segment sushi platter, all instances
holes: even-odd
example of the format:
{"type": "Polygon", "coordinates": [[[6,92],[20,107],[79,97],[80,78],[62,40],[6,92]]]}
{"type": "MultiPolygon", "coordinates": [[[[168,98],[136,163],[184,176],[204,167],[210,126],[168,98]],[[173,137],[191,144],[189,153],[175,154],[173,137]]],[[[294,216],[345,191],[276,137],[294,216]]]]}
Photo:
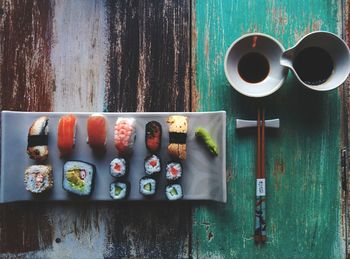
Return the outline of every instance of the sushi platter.
{"type": "Polygon", "coordinates": [[[23,112],[1,111],[1,163],[0,186],[0,203],[24,201],[107,201],[115,202],[126,201],[152,201],[167,200],[171,202],[179,200],[206,200],[226,202],[226,115],[224,111],[213,112],[145,113],[36,112],[23,112]]]}

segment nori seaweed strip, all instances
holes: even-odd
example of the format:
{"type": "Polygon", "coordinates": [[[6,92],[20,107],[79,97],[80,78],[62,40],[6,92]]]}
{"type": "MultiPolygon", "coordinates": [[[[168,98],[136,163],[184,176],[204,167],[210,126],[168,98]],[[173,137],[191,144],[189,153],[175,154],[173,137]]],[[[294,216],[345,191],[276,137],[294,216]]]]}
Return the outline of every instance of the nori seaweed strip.
{"type": "Polygon", "coordinates": [[[42,146],[48,145],[48,135],[28,135],[28,143],[27,147],[42,146]]]}
{"type": "Polygon", "coordinates": [[[170,132],[169,133],[169,143],[178,144],[186,144],[187,133],[170,132]]]}

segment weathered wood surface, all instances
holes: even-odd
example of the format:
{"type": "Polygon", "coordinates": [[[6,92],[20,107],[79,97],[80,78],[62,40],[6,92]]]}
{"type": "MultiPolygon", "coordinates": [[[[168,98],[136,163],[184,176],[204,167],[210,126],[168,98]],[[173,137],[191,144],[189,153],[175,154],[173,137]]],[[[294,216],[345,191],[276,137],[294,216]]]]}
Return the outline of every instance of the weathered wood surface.
{"type": "Polygon", "coordinates": [[[195,35],[197,39],[196,62],[196,86],[199,97],[198,110],[214,110],[223,109],[227,111],[227,134],[228,155],[227,164],[228,204],[224,205],[213,204],[196,207],[193,226],[193,253],[195,257],[204,258],[344,258],[346,254],[345,249],[345,224],[342,217],[340,164],[341,134],[341,99],[339,94],[342,90],[319,94],[302,88],[290,75],[283,87],[271,97],[265,98],[260,102],[241,96],[231,88],[225,78],[223,67],[225,51],[233,41],[244,33],[257,31],[267,33],[277,38],[287,48],[292,46],[297,40],[310,31],[321,29],[341,34],[342,30],[341,1],[195,1],[195,35]],[[280,117],[282,126],[278,131],[267,133],[266,161],[267,179],[267,229],[268,241],[266,245],[261,247],[254,244],[253,236],[254,226],[256,130],[240,133],[235,131],[234,122],[236,118],[256,118],[257,105],[266,106],[267,118],[280,117]]]}
{"type": "MultiPolygon", "coordinates": [[[[72,1],[0,0],[0,109],[40,111],[141,111],[227,110],[227,140],[228,204],[204,204],[196,207],[192,220],[190,204],[147,204],[137,203],[116,205],[107,203],[77,204],[64,203],[48,204],[17,204],[0,206],[0,257],[35,258],[184,258],[192,256],[199,258],[340,258],[346,255],[345,206],[344,195],[341,191],[340,154],[346,121],[343,121],[341,101],[349,96],[347,88],[324,94],[318,94],[305,90],[290,77],[282,88],[274,96],[261,100],[266,107],[268,117],[281,117],[282,129],[267,134],[267,166],[268,178],[267,227],[269,241],[263,248],[253,243],[255,182],[255,131],[236,133],[233,120],[238,117],[255,119],[258,102],[242,96],[229,87],[223,72],[223,60],[226,49],[233,40],[246,32],[259,31],[273,35],[288,48],[307,32],[319,29],[342,33],[341,5],[340,1],[197,1],[118,1],[78,0],[72,1]]],[[[349,29],[349,0],[343,13],[349,29]]],[[[349,31],[345,35],[349,42],[349,31]]]]}
{"type": "MultiPolygon", "coordinates": [[[[40,111],[180,111],[190,110],[190,2],[180,1],[36,1],[2,0],[0,4],[1,92],[1,109],[40,111]]],[[[80,204],[61,203],[57,204],[17,204],[0,206],[0,257],[37,258],[163,258],[188,257],[190,246],[189,234],[191,227],[191,208],[189,204],[172,204],[160,203],[148,204],[136,203],[115,205],[110,203],[86,203],[80,204]]]]}

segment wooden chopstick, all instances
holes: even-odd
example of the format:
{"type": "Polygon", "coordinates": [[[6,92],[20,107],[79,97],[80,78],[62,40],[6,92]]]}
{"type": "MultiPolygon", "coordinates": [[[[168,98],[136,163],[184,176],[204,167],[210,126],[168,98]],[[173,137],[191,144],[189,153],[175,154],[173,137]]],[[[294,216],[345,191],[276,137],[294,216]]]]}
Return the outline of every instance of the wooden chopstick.
{"type": "MultiPolygon", "coordinates": [[[[260,131],[261,126],[260,109],[258,109],[257,124],[257,167],[256,182],[261,176],[261,160],[260,162],[261,154],[261,129],[260,131]]],[[[260,217],[259,217],[261,209],[260,208],[260,200],[258,196],[256,196],[255,211],[255,230],[254,239],[256,243],[260,243],[261,241],[261,230],[260,217]]]]}
{"type": "MultiPolygon", "coordinates": [[[[262,178],[266,179],[265,172],[265,112],[263,109],[262,118],[262,127],[261,132],[262,130],[261,143],[261,178],[262,178]]],[[[260,223],[261,233],[261,243],[265,243],[266,241],[266,196],[262,196],[261,199],[261,219],[260,223]]]]}
{"type": "MultiPolygon", "coordinates": [[[[260,109],[258,109],[257,130],[258,130],[257,151],[257,173],[256,178],[258,183],[258,179],[265,179],[265,113],[263,109],[262,115],[260,109]]],[[[260,194],[258,196],[258,190],[257,192],[255,210],[255,214],[256,219],[255,226],[255,233],[254,238],[257,243],[266,243],[266,225],[265,221],[266,217],[266,211],[265,204],[266,200],[265,197],[260,194]]]]}
{"type": "Polygon", "coordinates": [[[265,113],[263,109],[262,116],[262,117],[261,136],[261,157],[260,161],[261,165],[261,169],[260,176],[261,178],[265,178],[265,113]]]}
{"type": "Polygon", "coordinates": [[[260,109],[258,109],[258,113],[257,128],[258,139],[257,140],[257,178],[260,178],[261,174],[261,160],[260,162],[261,154],[261,138],[260,121],[260,109]]]}

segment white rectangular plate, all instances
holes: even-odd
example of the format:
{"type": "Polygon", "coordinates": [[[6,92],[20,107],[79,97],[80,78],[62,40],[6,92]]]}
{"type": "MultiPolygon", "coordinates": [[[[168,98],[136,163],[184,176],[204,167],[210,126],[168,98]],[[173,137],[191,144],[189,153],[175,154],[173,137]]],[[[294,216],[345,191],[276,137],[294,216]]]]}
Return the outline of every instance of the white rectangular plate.
{"type": "Polygon", "coordinates": [[[0,203],[5,203],[19,201],[30,201],[43,200],[56,201],[81,200],[80,196],[72,198],[62,187],[62,176],[64,160],[60,158],[57,146],[57,127],[60,116],[67,114],[74,114],[77,118],[77,128],[75,149],[69,160],[80,160],[94,164],[97,170],[95,178],[93,194],[84,200],[98,201],[113,201],[109,195],[110,184],[116,180],[109,174],[109,165],[111,160],[117,156],[117,151],[114,146],[113,139],[113,128],[117,117],[134,117],[136,121],[136,138],[133,155],[130,160],[129,173],[127,177],[131,184],[130,194],[128,200],[166,200],[165,193],[165,163],[172,160],[167,153],[168,137],[168,127],[166,123],[167,117],[171,115],[183,115],[188,116],[189,126],[187,138],[187,159],[182,162],[183,168],[183,176],[181,180],[185,200],[210,200],[222,202],[226,202],[226,115],[225,111],[213,112],[183,113],[102,113],[106,118],[108,123],[107,142],[107,153],[101,158],[95,156],[87,143],[86,119],[93,113],[39,112],[18,112],[2,111],[1,160],[0,189],[0,203]],[[42,197],[33,195],[24,188],[24,172],[27,167],[36,163],[27,156],[26,151],[28,130],[35,119],[44,115],[49,116],[49,159],[44,163],[52,165],[54,177],[54,188],[49,194],[42,197]],[[145,124],[152,120],[157,120],[162,126],[162,145],[160,155],[162,163],[162,173],[159,178],[157,194],[151,199],[143,197],[139,192],[139,179],[145,176],[144,167],[144,158],[150,154],[145,147],[145,124]],[[195,131],[196,127],[203,127],[208,130],[218,145],[220,154],[216,157],[211,155],[202,144],[195,139],[195,131]]]}

